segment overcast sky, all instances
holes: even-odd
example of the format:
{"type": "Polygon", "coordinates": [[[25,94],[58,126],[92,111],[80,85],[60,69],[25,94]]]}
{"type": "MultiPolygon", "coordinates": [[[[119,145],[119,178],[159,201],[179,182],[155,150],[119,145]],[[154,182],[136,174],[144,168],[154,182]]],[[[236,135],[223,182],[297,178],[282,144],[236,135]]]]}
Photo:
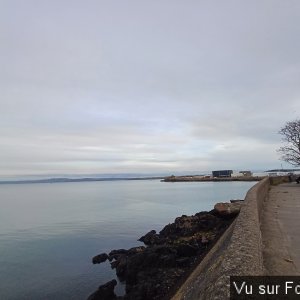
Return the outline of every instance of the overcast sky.
{"type": "Polygon", "coordinates": [[[198,171],[217,169],[266,169],[281,166],[276,150],[280,145],[280,136],[276,133],[284,123],[300,117],[300,0],[201,1],[153,0],[122,1],[30,0],[0,0],[0,175],[37,174],[150,172],[198,171]]]}

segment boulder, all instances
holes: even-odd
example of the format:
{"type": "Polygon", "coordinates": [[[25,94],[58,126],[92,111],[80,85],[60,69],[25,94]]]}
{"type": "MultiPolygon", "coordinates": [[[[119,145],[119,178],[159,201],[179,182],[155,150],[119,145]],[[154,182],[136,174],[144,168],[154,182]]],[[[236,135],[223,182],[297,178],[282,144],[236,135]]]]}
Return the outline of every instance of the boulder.
{"type": "Polygon", "coordinates": [[[218,215],[225,217],[232,217],[237,215],[238,213],[239,215],[240,209],[242,204],[238,202],[234,202],[236,203],[217,203],[214,207],[215,210],[218,215]]]}
{"type": "Polygon", "coordinates": [[[128,250],[124,249],[118,249],[117,250],[113,250],[109,253],[109,257],[110,256],[114,255],[127,254],[128,250]]]}
{"type": "Polygon", "coordinates": [[[102,254],[97,255],[92,258],[92,263],[95,264],[99,264],[106,261],[109,257],[106,253],[102,253],[102,254]]]}
{"type": "Polygon", "coordinates": [[[116,268],[116,272],[117,276],[121,279],[123,279],[126,274],[127,266],[127,257],[124,255],[123,255],[118,258],[117,263],[115,267],[116,268]]]}
{"type": "Polygon", "coordinates": [[[118,260],[120,256],[125,255],[128,253],[128,250],[122,249],[118,249],[116,250],[112,250],[109,254],[109,261],[112,261],[113,259],[118,260]]]}
{"type": "Polygon", "coordinates": [[[110,300],[117,299],[117,297],[115,293],[114,294],[114,289],[117,284],[117,282],[116,280],[112,280],[103,285],[99,286],[98,290],[92,294],[86,299],[89,300],[110,300]]]}
{"type": "Polygon", "coordinates": [[[159,240],[159,236],[156,232],[155,230],[152,230],[145,235],[141,237],[138,241],[140,241],[144,243],[144,244],[148,246],[151,245],[157,244],[159,240]]]}

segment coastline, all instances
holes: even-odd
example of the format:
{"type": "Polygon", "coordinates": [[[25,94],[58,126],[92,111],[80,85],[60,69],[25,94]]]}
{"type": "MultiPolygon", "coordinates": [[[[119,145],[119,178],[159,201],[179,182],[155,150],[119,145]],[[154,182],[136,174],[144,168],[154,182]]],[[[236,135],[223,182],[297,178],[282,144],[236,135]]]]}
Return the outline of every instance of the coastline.
{"type": "Polygon", "coordinates": [[[253,176],[245,177],[247,176],[239,177],[225,177],[215,178],[200,176],[194,175],[192,176],[172,176],[166,177],[161,181],[166,182],[220,182],[239,181],[259,181],[265,178],[267,176],[253,176]]]}
{"type": "Polygon", "coordinates": [[[127,249],[121,249],[113,250],[109,253],[102,253],[94,256],[92,260],[93,264],[100,264],[108,260],[115,271],[120,281],[124,283],[126,292],[124,296],[118,296],[114,293],[114,289],[117,284],[117,280],[112,280],[101,286],[92,294],[88,298],[88,300],[111,300],[115,299],[122,300],[150,300],[169,299],[176,293],[178,289],[205,257],[235,219],[239,212],[242,202],[233,201],[233,203],[217,203],[212,210],[208,212],[204,211],[191,216],[182,215],[181,217],[177,217],[173,223],[167,225],[158,233],[153,229],[139,239],[146,246],[140,246],[127,249]]]}
{"type": "Polygon", "coordinates": [[[162,177],[137,177],[127,178],[119,177],[113,178],[115,177],[107,178],[89,178],[91,177],[83,178],[50,178],[44,179],[24,180],[6,180],[0,181],[0,184],[29,184],[50,183],[62,183],[83,182],[87,182],[108,181],[116,181],[145,180],[150,180],[163,179],[164,177],[160,176],[162,177]]]}
{"type": "Polygon", "coordinates": [[[189,176],[185,175],[181,175],[177,176],[171,175],[173,176],[156,176],[134,177],[82,177],[78,178],[64,177],[54,177],[39,179],[18,179],[0,180],[0,185],[5,184],[28,184],[51,183],[59,183],[86,182],[109,181],[128,181],[151,180],[155,180],[159,179],[163,182],[216,182],[241,181],[260,181],[267,176],[231,177],[215,178],[199,175],[191,175],[189,176]]]}

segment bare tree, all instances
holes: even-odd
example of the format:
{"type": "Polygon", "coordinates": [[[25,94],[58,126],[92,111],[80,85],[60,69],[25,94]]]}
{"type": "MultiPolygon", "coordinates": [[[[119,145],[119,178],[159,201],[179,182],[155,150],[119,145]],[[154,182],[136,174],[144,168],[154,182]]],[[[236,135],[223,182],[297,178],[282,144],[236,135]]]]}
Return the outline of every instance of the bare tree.
{"type": "Polygon", "coordinates": [[[283,135],[282,136],[282,139],[285,144],[277,150],[280,154],[281,155],[281,159],[295,166],[300,166],[300,119],[292,121],[286,123],[285,126],[280,129],[279,134],[283,135]]]}

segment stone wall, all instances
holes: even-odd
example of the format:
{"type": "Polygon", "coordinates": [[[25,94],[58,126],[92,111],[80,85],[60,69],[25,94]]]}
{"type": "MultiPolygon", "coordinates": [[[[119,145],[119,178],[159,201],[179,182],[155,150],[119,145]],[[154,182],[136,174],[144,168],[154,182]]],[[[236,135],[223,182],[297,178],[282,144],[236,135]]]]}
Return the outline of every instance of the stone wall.
{"type": "MultiPolygon", "coordinates": [[[[273,176],[275,177],[270,177],[270,181],[271,185],[276,185],[286,182],[290,182],[290,180],[289,176],[273,176]]],[[[292,175],[294,176],[291,176],[291,180],[295,181],[297,176],[296,175],[292,175]]]]}
{"type": "Polygon", "coordinates": [[[268,195],[270,182],[269,178],[265,178],[250,189],[247,194],[243,205],[239,215],[234,222],[224,234],[179,290],[172,300],[178,300],[182,299],[189,300],[229,299],[229,282],[230,276],[237,275],[264,275],[262,255],[262,243],[260,225],[260,214],[264,200],[268,195]]]}

